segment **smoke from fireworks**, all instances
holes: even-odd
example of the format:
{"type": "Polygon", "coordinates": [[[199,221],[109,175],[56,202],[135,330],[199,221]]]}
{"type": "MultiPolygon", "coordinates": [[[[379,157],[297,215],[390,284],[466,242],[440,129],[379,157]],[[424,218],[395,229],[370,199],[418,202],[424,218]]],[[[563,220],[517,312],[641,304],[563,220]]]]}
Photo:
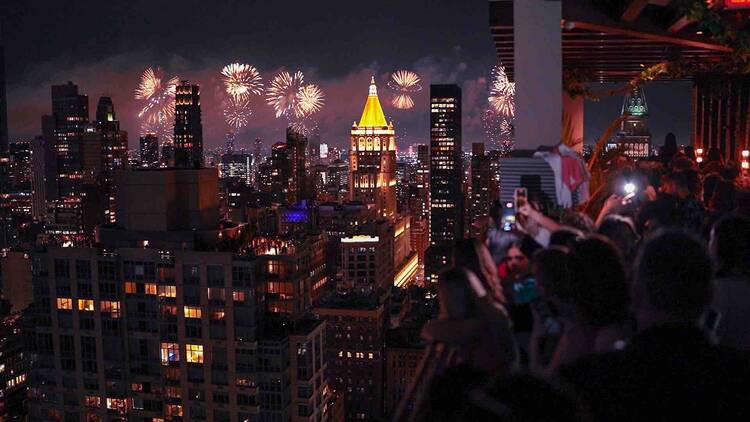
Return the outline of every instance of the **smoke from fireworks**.
{"type": "Polygon", "coordinates": [[[141,125],[141,134],[154,133],[160,138],[166,141],[172,141],[172,126],[174,118],[175,91],[180,79],[176,76],[166,80],[164,71],[160,68],[154,69],[149,67],[142,73],[138,87],[135,90],[135,99],[140,101],[140,110],[138,115],[141,125]]]}
{"type": "Polygon", "coordinates": [[[420,83],[421,79],[415,72],[407,70],[399,70],[391,74],[391,77],[387,85],[394,93],[391,103],[395,108],[402,109],[410,109],[414,106],[414,102],[410,94],[421,91],[422,87],[420,83]]]}
{"type": "Polygon", "coordinates": [[[260,95],[262,92],[262,83],[260,74],[256,68],[248,64],[232,63],[223,67],[221,73],[226,92],[235,100],[247,100],[251,94],[260,95]]]}
{"type": "Polygon", "coordinates": [[[288,71],[283,71],[275,75],[266,91],[266,100],[269,105],[273,107],[277,118],[284,116],[290,117],[295,116],[299,101],[298,97],[299,91],[304,87],[304,76],[302,72],[298,71],[291,75],[288,71]]]}
{"type": "Polygon", "coordinates": [[[492,108],[501,115],[510,118],[515,117],[515,83],[509,81],[503,65],[497,65],[492,69],[490,90],[488,100],[492,108]]]}

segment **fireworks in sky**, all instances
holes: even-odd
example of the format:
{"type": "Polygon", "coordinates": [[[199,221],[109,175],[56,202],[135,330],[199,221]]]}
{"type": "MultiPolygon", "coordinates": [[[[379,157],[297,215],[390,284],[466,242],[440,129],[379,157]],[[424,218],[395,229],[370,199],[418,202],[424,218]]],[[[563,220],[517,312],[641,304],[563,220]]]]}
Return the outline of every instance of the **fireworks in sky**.
{"type": "Polygon", "coordinates": [[[141,125],[141,134],[153,133],[165,141],[172,141],[172,128],[174,117],[175,95],[176,86],[179,82],[179,77],[166,78],[164,71],[160,68],[148,67],[141,75],[139,84],[135,91],[135,99],[140,102],[140,109],[138,115],[141,125]]]}
{"type": "Polygon", "coordinates": [[[513,118],[515,114],[515,83],[509,81],[503,65],[496,65],[491,72],[491,82],[488,100],[492,108],[501,115],[508,118],[513,118]]]}
{"type": "Polygon", "coordinates": [[[261,95],[263,87],[260,74],[256,68],[248,64],[232,63],[223,67],[221,74],[222,79],[226,92],[235,100],[247,100],[251,94],[261,95]]]}
{"type": "Polygon", "coordinates": [[[394,93],[391,103],[396,109],[410,109],[415,105],[411,94],[421,91],[422,87],[420,83],[421,79],[415,72],[407,70],[399,70],[392,73],[389,81],[387,85],[394,93]]]}
{"type": "Polygon", "coordinates": [[[304,86],[298,91],[297,96],[298,107],[295,108],[295,115],[298,117],[308,116],[320,110],[323,105],[323,93],[317,85],[309,84],[304,86]]]}
{"type": "Polygon", "coordinates": [[[248,99],[243,99],[241,98],[237,99],[230,97],[223,103],[223,115],[226,122],[235,132],[244,127],[249,123],[249,117],[253,114],[248,99]]]}
{"type": "Polygon", "coordinates": [[[275,111],[276,118],[285,117],[294,131],[306,136],[312,132],[317,126],[317,122],[311,116],[322,109],[324,102],[324,96],[322,91],[316,84],[305,84],[303,72],[298,71],[293,74],[286,71],[281,71],[271,81],[266,91],[266,101],[275,111]]]}
{"type": "Polygon", "coordinates": [[[282,116],[291,117],[297,115],[298,103],[298,95],[300,91],[304,86],[304,76],[302,72],[298,71],[291,75],[288,71],[283,71],[275,75],[266,91],[266,100],[269,105],[274,108],[277,119],[282,116]]]}

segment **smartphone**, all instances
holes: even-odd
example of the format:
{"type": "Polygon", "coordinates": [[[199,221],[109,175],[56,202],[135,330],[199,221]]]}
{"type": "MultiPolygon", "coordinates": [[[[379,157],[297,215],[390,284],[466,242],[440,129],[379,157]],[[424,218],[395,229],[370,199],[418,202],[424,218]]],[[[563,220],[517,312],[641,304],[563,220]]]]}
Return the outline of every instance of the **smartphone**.
{"type": "Polygon", "coordinates": [[[517,187],[514,192],[514,204],[515,210],[519,209],[527,203],[528,193],[526,187],[517,187]]]}
{"type": "Polygon", "coordinates": [[[509,232],[515,229],[516,221],[515,208],[513,202],[506,202],[503,206],[502,212],[501,225],[501,229],[504,231],[509,232]]]}

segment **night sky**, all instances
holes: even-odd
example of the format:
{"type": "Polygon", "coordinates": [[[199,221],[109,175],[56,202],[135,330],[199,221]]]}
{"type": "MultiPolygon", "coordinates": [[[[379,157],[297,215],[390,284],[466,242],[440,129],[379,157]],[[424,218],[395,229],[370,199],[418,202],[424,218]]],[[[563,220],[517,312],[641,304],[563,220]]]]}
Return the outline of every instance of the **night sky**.
{"type": "MultiPolygon", "coordinates": [[[[32,137],[40,133],[40,115],[50,113],[50,84],[72,80],[89,99],[92,118],[99,95],[112,96],[122,128],[129,132],[131,149],[136,147],[139,127],[136,115],[138,106],[132,95],[142,71],[148,66],[160,66],[168,73],[201,85],[205,145],[223,145],[227,128],[221,115],[219,70],[233,60],[253,64],[260,70],[265,82],[281,69],[304,71],[306,82],[319,84],[325,94],[325,107],[317,115],[323,141],[339,147],[345,145],[352,122],[359,119],[371,75],[375,75],[386,115],[396,123],[399,147],[428,140],[428,95],[430,83],[459,83],[463,89],[464,147],[485,139],[480,115],[487,106],[487,78],[496,58],[488,26],[488,6],[486,1],[424,0],[363,2],[341,1],[278,1],[272,2],[188,0],[178,1],[71,1],[18,0],[0,2],[7,71],[10,140],[32,137]],[[390,72],[404,68],[416,71],[422,78],[423,90],[414,97],[415,107],[411,110],[396,110],[388,104],[386,83],[390,72]]],[[[660,83],[647,86],[647,96],[652,114],[650,124],[655,142],[660,144],[666,132],[674,130],[681,142],[689,141],[690,87],[689,83],[660,83]]],[[[239,143],[248,147],[251,140],[259,136],[267,146],[282,139],[286,122],[275,118],[271,108],[256,96],[250,123],[238,134],[239,143]]],[[[621,98],[612,98],[586,105],[586,141],[594,140],[620,111],[621,98]]]]}

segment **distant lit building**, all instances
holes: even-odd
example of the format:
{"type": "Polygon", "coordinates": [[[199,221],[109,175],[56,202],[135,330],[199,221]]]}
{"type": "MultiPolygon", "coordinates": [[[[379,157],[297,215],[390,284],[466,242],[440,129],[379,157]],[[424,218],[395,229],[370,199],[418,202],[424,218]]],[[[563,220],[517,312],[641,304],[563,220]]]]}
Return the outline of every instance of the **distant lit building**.
{"type": "Polygon", "coordinates": [[[238,178],[243,181],[246,185],[250,186],[252,182],[252,156],[249,154],[235,152],[222,154],[218,167],[219,169],[219,178],[238,178]]]}
{"type": "Polygon", "coordinates": [[[387,122],[378,98],[374,77],[372,77],[368,96],[359,123],[355,122],[351,128],[349,162],[349,187],[351,200],[373,205],[377,211],[378,217],[393,218],[396,213],[396,142],[393,124],[387,122]]]}
{"type": "Polygon", "coordinates": [[[490,157],[485,154],[484,143],[472,143],[471,168],[471,172],[470,176],[471,180],[469,202],[469,224],[472,236],[478,234],[478,227],[481,227],[481,219],[489,216],[489,210],[491,202],[491,188],[492,186],[490,157]]]}
{"type": "Polygon", "coordinates": [[[607,149],[621,148],[624,155],[633,158],[644,158],[649,156],[651,152],[651,134],[647,126],[648,106],[646,101],[644,88],[641,86],[635,88],[624,99],[621,113],[624,119],[621,125],[620,130],[616,137],[607,145],[607,149]]]}
{"type": "Polygon", "coordinates": [[[159,152],[159,142],[158,137],[154,134],[146,134],[140,138],[140,166],[146,168],[156,168],[160,167],[159,152]]]}
{"type": "Polygon", "coordinates": [[[175,118],[173,142],[174,148],[174,166],[182,168],[198,168],[203,166],[203,135],[201,118],[200,95],[200,89],[198,85],[194,85],[185,80],[176,86],[175,99],[175,118]]]}
{"type": "Polygon", "coordinates": [[[384,334],[387,315],[385,311],[384,299],[375,292],[361,293],[352,291],[344,294],[334,293],[322,298],[314,309],[314,315],[319,319],[326,321],[326,331],[325,352],[328,369],[329,382],[335,393],[344,395],[345,401],[346,420],[374,421],[383,420],[384,399],[383,394],[384,354],[384,334]]]}
{"type": "Polygon", "coordinates": [[[20,214],[31,218],[33,205],[33,160],[32,143],[27,141],[12,142],[9,146],[9,156],[8,169],[5,188],[5,196],[0,200],[9,208],[12,213],[16,214],[20,214]]]}
{"type": "Polygon", "coordinates": [[[252,239],[252,249],[255,255],[259,257],[259,281],[266,296],[265,311],[271,314],[284,315],[294,318],[301,316],[310,309],[311,305],[326,285],[327,281],[325,251],[326,236],[322,234],[310,234],[306,235],[256,237],[252,239]]]}
{"type": "Polygon", "coordinates": [[[340,238],[341,262],[342,275],[340,288],[358,291],[369,291],[381,289],[386,289],[392,285],[394,274],[394,227],[389,221],[383,220],[376,223],[370,223],[359,227],[354,234],[340,238]]]}
{"type": "Polygon", "coordinates": [[[425,264],[426,277],[435,282],[439,271],[449,264],[449,254],[454,242],[462,238],[464,231],[464,204],[462,188],[463,173],[462,168],[461,111],[461,88],[456,85],[430,85],[430,239],[430,247],[426,253],[425,264]]]}

